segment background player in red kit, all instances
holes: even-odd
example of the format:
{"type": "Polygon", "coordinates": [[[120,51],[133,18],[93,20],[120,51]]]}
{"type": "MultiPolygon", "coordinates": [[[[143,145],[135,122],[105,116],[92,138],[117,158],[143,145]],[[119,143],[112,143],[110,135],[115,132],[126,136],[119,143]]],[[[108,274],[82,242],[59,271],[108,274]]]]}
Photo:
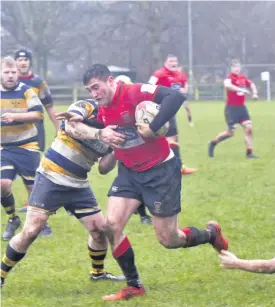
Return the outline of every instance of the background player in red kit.
{"type": "MultiPolygon", "coordinates": [[[[165,137],[156,138],[154,133],[176,114],[184,100],[184,96],[179,92],[165,87],[146,84],[126,84],[122,82],[116,83],[106,65],[97,64],[84,73],[83,82],[90,95],[99,103],[98,123],[93,124],[105,129],[101,130],[89,127],[80,121],[73,126],[77,132],[79,138],[88,139],[97,138],[114,147],[115,158],[119,161],[118,173],[108,193],[109,197],[106,220],[106,233],[110,243],[114,257],[120,266],[126,278],[127,286],[116,294],[104,296],[102,300],[122,300],[145,295],[145,290],[140,281],[134,259],[134,253],[129,240],[122,232],[130,217],[140,204],[144,203],[152,215],[153,223],[157,238],[162,245],[167,248],[193,247],[202,244],[209,243],[219,252],[223,249],[228,250],[227,240],[222,235],[220,226],[215,222],[208,222],[206,229],[200,230],[194,227],[179,229],[177,216],[181,209],[181,177],[180,166],[165,137]],[[135,107],[144,100],[150,100],[162,105],[159,112],[150,124],[135,124],[135,107]]],[[[74,116],[63,114],[64,118],[73,120],[74,116]]],[[[78,118],[78,114],[73,114],[78,118]]]]}
{"type": "MultiPolygon", "coordinates": [[[[182,93],[185,97],[184,106],[187,112],[189,122],[193,125],[192,120],[190,109],[188,103],[186,103],[188,88],[187,77],[183,70],[179,69],[178,64],[178,58],[173,55],[168,55],[163,67],[153,73],[149,80],[149,83],[155,85],[160,85],[168,87],[178,91],[182,93]]],[[[178,131],[175,116],[169,121],[169,130],[166,136],[168,140],[170,146],[181,163],[180,151],[179,147],[178,136],[178,131]]],[[[191,174],[196,171],[196,169],[183,166],[181,171],[183,175],[187,175],[191,174]]]]}
{"type": "Polygon", "coordinates": [[[231,72],[226,80],[225,78],[224,84],[226,91],[226,100],[225,115],[228,128],[215,137],[209,144],[208,150],[208,154],[210,157],[214,157],[214,150],[216,145],[221,142],[233,136],[234,129],[235,129],[237,124],[242,125],[245,134],[246,150],[246,158],[258,158],[258,156],[254,155],[252,151],[252,122],[249,115],[248,111],[245,105],[246,94],[249,94],[249,90],[246,88],[250,88],[252,92],[252,99],[258,99],[258,94],[257,89],[254,83],[247,79],[245,75],[241,74],[241,63],[237,60],[233,60],[231,67],[231,72]]]}

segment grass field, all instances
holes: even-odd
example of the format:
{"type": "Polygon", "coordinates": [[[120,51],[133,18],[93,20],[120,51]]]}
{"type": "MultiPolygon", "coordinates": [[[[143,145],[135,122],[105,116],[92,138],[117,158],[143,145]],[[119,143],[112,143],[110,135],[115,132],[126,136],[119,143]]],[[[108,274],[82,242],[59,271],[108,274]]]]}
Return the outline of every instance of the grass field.
{"type": "MultiPolygon", "coordinates": [[[[2,291],[2,307],[71,307],[103,306],[160,307],[262,307],[275,306],[275,276],[256,274],[238,271],[222,270],[219,266],[218,256],[209,244],[189,249],[166,250],[156,240],[152,227],[141,225],[138,216],[133,216],[128,225],[126,231],[134,248],[140,276],[147,290],[146,297],[125,302],[111,303],[101,301],[101,296],[116,292],[123,284],[108,282],[91,283],[88,279],[90,264],[87,252],[87,234],[75,218],[67,216],[62,208],[49,220],[54,232],[52,238],[39,238],[30,249],[26,257],[9,275],[2,291]]],[[[179,217],[181,226],[195,226],[204,228],[208,220],[215,219],[219,221],[229,240],[230,250],[245,258],[262,258],[269,259],[275,256],[275,125],[275,103],[255,102],[247,103],[253,120],[255,141],[254,145],[255,153],[262,157],[257,160],[246,160],[243,134],[241,128],[237,129],[235,137],[216,147],[216,158],[210,159],[207,155],[207,142],[225,127],[223,115],[223,103],[211,102],[192,103],[195,128],[188,127],[184,110],[180,111],[178,121],[180,129],[181,148],[186,164],[191,167],[198,167],[199,171],[192,176],[184,177],[182,193],[182,212],[179,217]]],[[[105,212],[106,204],[106,194],[117,171],[105,176],[99,175],[95,166],[90,175],[90,183],[105,212]]],[[[17,207],[23,206],[26,196],[21,180],[17,180],[14,185],[14,191],[17,207]]],[[[118,267],[110,252],[106,260],[106,270],[120,275],[118,267]]],[[[54,134],[53,129],[47,120],[47,140],[49,146],[54,134]]],[[[2,210],[2,229],[7,220],[2,210]]],[[[2,243],[2,255],[7,244],[2,243]]]]}

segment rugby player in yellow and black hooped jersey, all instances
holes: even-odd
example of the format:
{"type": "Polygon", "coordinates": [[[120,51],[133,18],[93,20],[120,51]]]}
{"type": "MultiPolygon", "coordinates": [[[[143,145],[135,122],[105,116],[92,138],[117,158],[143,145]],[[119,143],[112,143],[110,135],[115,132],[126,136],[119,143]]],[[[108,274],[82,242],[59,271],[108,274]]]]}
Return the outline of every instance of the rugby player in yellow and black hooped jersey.
{"type": "MultiPolygon", "coordinates": [[[[55,116],[55,109],[53,104],[53,100],[48,86],[45,80],[44,80],[39,76],[35,74],[31,71],[32,59],[32,54],[30,50],[24,49],[19,49],[15,54],[14,58],[15,58],[19,75],[18,78],[19,81],[31,87],[35,92],[38,96],[41,102],[48,114],[51,121],[55,128],[56,132],[58,131],[59,127],[59,122],[55,116]]],[[[40,150],[43,151],[45,150],[45,133],[43,123],[43,119],[36,124],[38,131],[38,138],[40,150]]]]}
{"type": "MultiPolygon", "coordinates": [[[[38,96],[48,114],[50,119],[54,126],[57,133],[59,127],[59,122],[55,116],[55,108],[53,104],[53,100],[48,86],[46,82],[41,78],[35,74],[31,71],[32,61],[32,52],[24,48],[21,48],[15,52],[14,58],[15,58],[19,75],[18,78],[19,81],[31,87],[38,96]]],[[[38,133],[38,140],[40,151],[44,153],[45,147],[45,131],[43,118],[35,123],[38,133]]],[[[26,212],[27,205],[23,206],[25,207],[19,209],[20,212],[26,212]]]]}
{"type": "MultiPolygon", "coordinates": [[[[22,231],[11,239],[7,248],[1,264],[1,286],[9,272],[25,255],[29,246],[33,243],[40,231],[46,223],[50,215],[55,213],[59,208],[63,207],[74,215],[80,221],[89,232],[88,247],[88,251],[92,264],[92,269],[90,273],[91,280],[110,280],[117,281],[124,280],[123,276],[116,276],[104,270],[104,262],[107,251],[107,240],[103,230],[105,226],[105,220],[103,215],[88,181],[88,174],[95,162],[100,158],[99,166],[99,170],[102,175],[106,173],[115,167],[115,159],[113,158],[112,149],[107,145],[98,140],[79,140],[75,138],[76,131],[67,123],[63,122],[57,136],[42,158],[35,179],[34,187],[30,196],[26,222],[22,231]]],[[[81,121],[89,125],[92,124],[97,114],[97,105],[93,100],[88,99],[75,102],[69,108],[67,113],[73,116],[80,117],[81,121]]]]}
{"type": "Polygon", "coordinates": [[[6,57],[1,62],[1,203],[9,218],[6,230],[2,236],[4,240],[9,240],[14,234],[16,230],[20,225],[20,219],[15,213],[15,207],[14,198],[12,192],[12,183],[17,174],[21,176],[29,194],[31,192],[34,181],[35,173],[36,169],[39,165],[40,156],[37,138],[37,130],[34,123],[43,118],[43,107],[38,97],[32,89],[26,85],[18,81],[16,63],[12,57],[6,57]]]}

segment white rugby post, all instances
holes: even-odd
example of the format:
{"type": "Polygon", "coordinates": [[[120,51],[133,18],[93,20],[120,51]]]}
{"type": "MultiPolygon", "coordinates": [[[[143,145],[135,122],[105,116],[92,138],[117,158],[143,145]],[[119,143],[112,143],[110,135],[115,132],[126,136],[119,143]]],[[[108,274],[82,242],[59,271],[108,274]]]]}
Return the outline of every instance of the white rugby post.
{"type": "Polygon", "coordinates": [[[271,90],[270,77],[270,73],[267,71],[261,73],[261,80],[266,82],[266,93],[267,101],[271,102],[271,90]]]}

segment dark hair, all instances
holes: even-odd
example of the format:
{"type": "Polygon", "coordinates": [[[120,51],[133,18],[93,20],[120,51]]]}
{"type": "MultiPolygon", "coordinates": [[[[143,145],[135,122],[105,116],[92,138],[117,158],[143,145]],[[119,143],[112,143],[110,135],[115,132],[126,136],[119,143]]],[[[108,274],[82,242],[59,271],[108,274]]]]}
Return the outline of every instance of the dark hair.
{"type": "Polygon", "coordinates": [[[83,84],[85,87],[92,78],[96,78],[105,81],[107,81],[108,77],[111,76],[111,73],[107,66],[102,64],[94,64],[91,68],[87,69],[83,76],[83,84]]]}

